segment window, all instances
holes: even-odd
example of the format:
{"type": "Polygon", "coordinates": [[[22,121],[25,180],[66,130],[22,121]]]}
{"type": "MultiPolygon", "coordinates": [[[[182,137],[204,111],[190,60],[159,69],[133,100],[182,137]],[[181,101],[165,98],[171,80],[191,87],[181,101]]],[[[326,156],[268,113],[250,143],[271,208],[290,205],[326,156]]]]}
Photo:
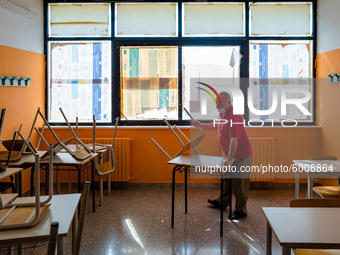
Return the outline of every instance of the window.
{"type": "Polygon", "coordinates": [[[117,37],[176,37],[178,33],[177,26],[177,3],[117,3],[115,12],[116,14],[116,29],[115,29],[117,37]]]}
{"type": "Polygon", "coordinates": [[[209,37],[220,36],[245,36],[245,18],[244,20],[245,4],[243,3],[208,3],[183,3],[183,9],[182,7],[184,13],[183,18],[183,36],[205,36],[209,37]]]}
{"type": "MultiPolygon", "coordinates": [[[[203,119],[205,115],[209,119],[210,115],[203,114],[201,103],[204,99],[205,93],[198,89],[201,85],[196,82],[202,82],[210,84],[214,78],[213,85],[218,87],[222,84],[232,83],[234,78],[234,85],[239,87],[240,70],[239,63],[235,66],[231,66],[230,63],[233,57],[233,51],[240,52],[240,46],[217,46],[213,47],[205,46],[203,47],[187,46],[182,48],[183,78],[182,88],[183,94],[182,98],[183,100],[183,107],[190,110],[190,111],[195,118],[203,119]]],[[[183,115],[183,119],[189,120],[189,115],[183,115]]],[[[212,104],[212,100],[206,100],[206,104],[212,104]]],[[[214,107],[214,105],[210,105],[210,107],[205,107],[210,109],[214,107]]]]}
{"type": "MultiPolygon", "coordinates": [[[[303,88],[312,91],[312,59],[311,49],[313,48],[311,41],[304,42],[300,41],[293,42],[289,41],[264,41],[262,42],[250,41],[250,86],[253,92],[252,97],[254,108],[258,110],[268,110],[272,104],[273,96],[273,89],[276,89],[280,96],[282,88],[289,86],[299,88],[303,88]]],[[[286,114],[285,119],[304,121],[311,121],[310,116],[306,116],[294,105],[287,105],[286,114]]],[[[278,96],[278,106],[275,112],[270,115],[264,115],[260,116],[260,120],[282,120],[281,107],[281,100],[278,96]]],[[[304,93],[289,93],[289,99],[295,99],[304,98],[304,93]]],[[[304,103],[303,105],[309,112],[313,112],[311,103],[304,103]]],[[[250,119],[258,119],[257,115],[250,113],[250,119]]]]}
{"type": "Polygon", "coordinates": [[[54,3],[49,5],[49,37],[80,37],[103,36],[111,36],[110,16],[111,18],[110,4],[77,3],[69,4],[67,3],[54,3]]]}
{"type": "Polygon", "coordinates": [[[121,47],[121,101],[122,117],[128,119],[138,119],[142,120],[159,119],[178,119],[178,104],[177,100],[178,88],[178,47],[121,47]]]}
{"type": "Polygon", "coordinates": [[[312,5],[310,2],[302,3],[304,2],[275,3],[252,3],[250,6],[251,23],[250,28],[250,34],[254,36],[312,36],[312,5]]]}
{"type": "MultiPolygon", "coordinates": [[[[313,115],[305,115],[293,105],[285,107],[286,116],[282,116],[280,107],[265,115],[257,115],[249,109],[245,109],[244,116],[246,121],[255,119],[266,122],[273,120],[278,123],[283,119],[293,119],[302,125],[315,122],[315,111],[314,102],[315,84],[313,80],[315,73],[314,63],[316,54],[315,12],[317,1],[244,1],[232,2],[226,1],[204,2],[169,1],[149,2],[94,2],[75,3],[68,0],[64,1],[47,0],[46,10],[46,63],[48,120],[56,124],[64,122],[58,108],[61,106],[72,123],[77,116],[84,125],[91,123],[94,114],[99,125],[113,125],[114,119],[119,117],[125,125],[163,125],[163,118],[168,119],[172,124],[189,125],[189,119],[184,109],[188,109],[195,117],[207,122],[216,115],[214,101],[201,83],[209,84],[219,92],[225,89],[226,84],[234,86],[243,93],[246,106],[249,97],[256,111],[266,111],[270,109],[273,103],[272,95],[276,91],[281,92],[282,86],[308,90],[313,98],[302,105],[313,115]],[[203,115],[207,108],[213,109],[214,115],[203,115]]],[[[289,92],[286,97],[300,99],[305,96],[302,92],[289,92]]]]}
{"type": "Polygon", "coordinates": [[[49,65],[49,106],[49,119],[52,123],[64,120],[59,110],[60,106],[70,121],[74,122],[78,116],[80,122],[91,122],[94,114],[98,122],[111,122],[111,109],[112,111],[111,99],[111,42],[90,41],[82,42],[61,42],[49,41],[50,60],[49,65]]]}

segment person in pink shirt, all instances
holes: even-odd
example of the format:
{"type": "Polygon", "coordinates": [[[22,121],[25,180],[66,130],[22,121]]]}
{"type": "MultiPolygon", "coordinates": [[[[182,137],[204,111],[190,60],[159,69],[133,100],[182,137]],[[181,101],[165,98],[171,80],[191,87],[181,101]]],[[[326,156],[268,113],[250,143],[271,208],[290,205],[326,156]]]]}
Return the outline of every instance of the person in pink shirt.
{"type": "MultiPolygon", "coordinates": [[[[233,108],[230,95],[226,92],[221,92],[219,95],[222,102],[222,106],[218,99],[216,99],[216,107],[219,112],[219,121],[207,124],[196,121],[193,123],[196,127],[199,126],[204,129],[218,130],[218,139],[221,147],[227,157],[224,164],[226,167],[232,166],[237,171],[231,173],[232,183],[232,192],[236,199],[236,203],[235,210],[232,214],[232,219],[238,219],[247,215],[247,209],[246,205],[249,194],[250,178],[250,171],[241,170],[242,165],[243,167],[251,166],[252,156],[252,151],[251,142],[245,128],[243,115],[233,115],[233,108]]],[[[208,202],[214,206],[220,208],[221,206],[221,199],[223,199],[223,203],[224,209],[229,206],[229,196],[233,195],[229,193],[229,184],[228,179],[223,179],[224,185],[223,196],[215,199],[214,200],[208,199],[208,202]]]]}

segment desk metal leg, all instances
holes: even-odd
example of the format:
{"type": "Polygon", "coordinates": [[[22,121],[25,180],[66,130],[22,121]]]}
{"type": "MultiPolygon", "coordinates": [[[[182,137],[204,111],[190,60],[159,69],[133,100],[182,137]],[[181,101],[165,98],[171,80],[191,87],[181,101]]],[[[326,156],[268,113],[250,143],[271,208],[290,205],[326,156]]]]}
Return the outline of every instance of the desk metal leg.
{"type": "Polygon", "coordinates": [[[78,215],[79,214],[75,213],[74,216],[72,223],[72,255],[74,251],[74,247],[76,240],[77,227],[78,215]]]}
{"type": "Polygon", "coordinates": [[[24,252],[23,245],[19,244],[21,245],[18,245],[18,255],[24,255],[24,252]]]}
{"type": "Polygon", "coordinates": [[[64,242],[63,237],[58,237],[58,244],[57,251],[57,255],[61,255],[65,254],[63,252],[63,245],[64,247],[63,240],[64,242]]]}
{"type": "Polygon", "coordinates": [[[185,213],[187,213],[187,167],[184,168],[185,174],[185,213]]]}
{"type": "Polygon", "coordinates": [[[56,173],[57,187],[57,194],[60,194],[60,177],[59,166],[56,166],[56,173]]]}
{"type": "Polygon", "coordinates": [[[298,199],[299,197],[299,168],[298,168],[295,174],[295,199],[298,199]]]}
{"type": "Polygon", "coordinates": [[[175,181],[176,165],[173,170],[172,183],[172,207],[171,222],[171,228],[174,228],[174,210],[175,194],[175,181]]]}
{"type": "Polygon", "coordinates": [[[229,176],[229,181],[228,179],[229,183],[229,213],[228,218],[231,222],[232,220],[232,179],[230,175],[229,176]]]}
{"type": "Polygon", "coordinates": [[[287,246],[282,246],[282,255],[291,255],[291,248],[287,246]]]}
{"type": "Polygon", "coordinates": [[[272,255],[272,230],[268,222],[267,223],[266,239],[266,255],[272,255]]]}
{"type": "Polygon", "coordinates": [[[71,194],[72,192],[72,177],[71,170],[71,166],[67,167],[69,168],[68,171],[68,193],[71,194]]]}
{"type": "Polygon", "coordinates": [[[45,195],[48,195],[49,193],[49,173],[48,168],[46,165],[45,174],[45,195]]]}
{"type": "Polygon", "coordinates": [[[77,165],[78,177],[78,193],[81,193],[81,171],[79,167],[77,165]]]}
{"type": "Polygon", "coordinates": [[[309,181],[310,185],[309,183],[310,193],[310,198],[313,199],[313,178],[310,174],[309,177],[309,181]]]}
{"type": "Polygon", "coordinates": [[[309,174],[307,174],[307,198],[309,199],[313,198],[313,187],[312,180],[313,180],[309,174]]]}
{"type": "Polygon", "coordinates": [[[92,160],[91,170],[92,180],[91,187],[92,185],[92,194],[93,208],[93,212],[95,212],[95,196],[94,181],[94,173],[95,169],[94,164],[94,160],[92,160]]]}
{"type": "Polygon", "coordinates": [[[220,217],[220,237],[223,237],[223,199],[224,201],[223,196],[223,178],[221,178],[221,194],[220,198],[221,202],[220,217]]]}
{"type": "Polygon", "coordinates": [[[7,249],[7,255],[13,255],[13,251],[12,246],[8,246],[7,249]]]}
{"type": "Polygon", "coordinates": [[[20,173],[15,174],[15,186],[16,190],[18,193],[19,197],[23,196],[22,195],[22,172],[18,172],[20,173]]]}
{"type": "Polygon", "coordinates": [[[33,196],[34,184],[34,166],[32,166],[31,169],[31,183],[30,196],[33,196]]]}

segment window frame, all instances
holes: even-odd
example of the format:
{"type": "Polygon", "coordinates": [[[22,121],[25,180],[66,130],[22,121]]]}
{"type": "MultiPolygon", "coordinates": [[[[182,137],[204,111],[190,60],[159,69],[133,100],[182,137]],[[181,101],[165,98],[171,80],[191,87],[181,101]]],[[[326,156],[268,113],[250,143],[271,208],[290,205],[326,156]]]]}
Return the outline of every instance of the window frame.
{"type": "MultiPolygon", "coordinates": [[[[176,2],[178,7],[177,27],[178,37],[115,37],[115,4],[120,2],[109,1],[111,4],[111,37],[49,37],[48,26],[49,19],[48,14],[48,5],[51,3],[93,3],[93,1],[87,0],[67,0],[63,1],[59,0],[44,0],[44,51],[46,64],[45,75],[46,88],[45,91],[45,116],[49,120],[49,96],[48,78],[49,76],[48,41],[111,41],[111,52],[112,56],[111,67],[111,85],[112,83],[111,95],[112,101],[111,122],[102,123],[98,123],[98,126],[113,126],[115,118],[120,117],[121,102],[120,49],[121,46],[178,46],[178,120],[169,120],[170,124],[182,125],[186,126],[190,125],[190,120],[182,120],[182,46],[239,46],[243,57],[240,63],[240,76],[241,80],[240,87],[245,97],[245,111],[244,118],[247,124],[249,117],[249,113],[247,105],[247,96],[248,80],[243,78],[249,78],[249,45],[250,41],[271,41],[275,40],[304,41],[308,40],[313,42],[312,93],[312,120],[309,122],[305,121],[301,122],[297,121],[299,126],[305,126],[316,125],[316,85],[315,81],[316,73],[317,35],[317,0],[303,1],[298,2],[312,2],[312,35],[300,37],[292,36],[252,36],[249,34],[250,30],[250,22],[249,18],[250,8],[250,3],[255,1],[237,1],[245,3],[245,36],[192,37],[188,37],[182,36],[182,3],[191,2],[196,2],[195,0],[181,1],[166,1],[162,0],[158,1],[153,0],[145,1],[138,1],[138,3],[159,2],[176,2]]],[[[123,117],[120,121],[120,125],[131,126],[165,126],[164,120],[124,120],[123,117]]],[[[65,122],[53,122],[53,125],[60,126],[66,126],[65,122]]],[[[208,2],[234,2],[236,1],[221,0],[212,1],[208,0],[208,2]]],[[[80,126],[91,126],[93,123],[79,123],[80,126]]],[[[275,1],[263,0],[255,3],[266,3],[275,1]]],[[[281,126],[281,122],[274,122],[274,126],[281,126]]],[[[288,2],[292,2],[292,0],[281,0],[280,3],[288,2]]],[[[99,1],[95,3],[108,3],[108,1],[103,0],[103,2],[99,1]]],[[[267,123],[263,126],[271,126],[271,123],[267,123]]],[[[285,122],[286,126],[294,123],[285,122]]],[[[257,125],[253,121],[252,126],[257,125]]]]}

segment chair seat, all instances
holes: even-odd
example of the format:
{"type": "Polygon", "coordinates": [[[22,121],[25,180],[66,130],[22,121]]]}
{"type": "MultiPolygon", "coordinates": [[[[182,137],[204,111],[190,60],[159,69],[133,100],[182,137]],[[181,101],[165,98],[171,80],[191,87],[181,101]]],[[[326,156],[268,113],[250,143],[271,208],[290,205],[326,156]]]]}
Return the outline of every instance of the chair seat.
{"type": "Polygon", "coordinates": [[[340,250],[314,250],[316,249],[307,250],[297,249],[296,251],[295,249],[295,254],[298,255],[340,255],[340,250]]]}
{"type": "Polygon", "coordinates": [[[314,189],[315,191],[323,196],[340,196],[340,187],[336,186],[321,186],[317,187],[314,187],[314,189]]]}
{"type": "Polygon", "coordinates": [[[81,158],[82,157],[89,156],[90,154],[86,149],[82,148],[80,149],[78,149],[75,151],[74,152],[75,155],[81,158]]]}
{"type": "Polygon", "coordinates": [[[109,161],[98,165],[98,174],[100,175],[104,175],[109,173],[113,171],[114,170],[113,166],[112,161],[109,161]]]}

